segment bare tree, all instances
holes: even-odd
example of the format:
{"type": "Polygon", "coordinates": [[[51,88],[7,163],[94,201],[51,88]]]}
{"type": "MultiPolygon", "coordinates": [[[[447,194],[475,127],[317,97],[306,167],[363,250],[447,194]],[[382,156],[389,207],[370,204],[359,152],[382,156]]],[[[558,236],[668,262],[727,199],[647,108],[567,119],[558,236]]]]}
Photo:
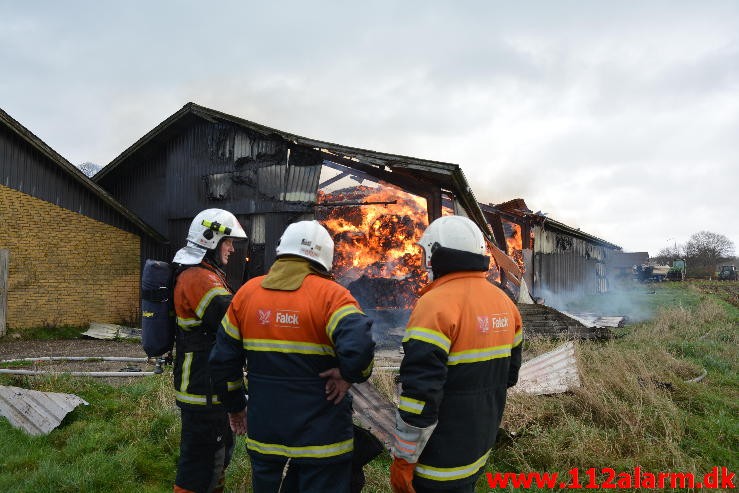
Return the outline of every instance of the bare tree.
{"type": "Polygon", "coordinates": [[[93,162],[86,162],[78,166],[78,167],[86,176],[91,177],[99,171],[103,167],[93,162]]]}
{"type": "Polygon", "coordinates": [[[717,264],[729,258],[733,257],[735,250],[734,244],[729,238],[724,235],[707,231],[701,231],[692,235],[684,247],[689,269],[692,275],[712,275],[717,264]]]}
{"type": "Polygon", "coordinates": [[[667,265],[671,264],[673,260],[678,259],[683,259],[685,254],[684,253],[684,248],[680,245],[676,245],[672,247],[667,247],[660,250],[658,254],[650,259],[659,264],[667,265]]]}

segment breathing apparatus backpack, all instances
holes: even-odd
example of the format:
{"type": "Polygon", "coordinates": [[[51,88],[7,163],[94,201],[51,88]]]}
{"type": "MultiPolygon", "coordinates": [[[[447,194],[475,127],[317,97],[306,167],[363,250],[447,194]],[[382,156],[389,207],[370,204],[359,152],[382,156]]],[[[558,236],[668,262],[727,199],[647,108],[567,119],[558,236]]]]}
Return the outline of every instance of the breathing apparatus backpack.
{"type": "Polygon", "coordinates": [[[176,318],[174,306],[174,278],[175,270],[172,265],[166,262],[147,259],[144,266],[141,285],[142,297],[142,344],[147,356],[152,357],[160,356],[171,351],[174,347],[176,328],[176,318]]]}

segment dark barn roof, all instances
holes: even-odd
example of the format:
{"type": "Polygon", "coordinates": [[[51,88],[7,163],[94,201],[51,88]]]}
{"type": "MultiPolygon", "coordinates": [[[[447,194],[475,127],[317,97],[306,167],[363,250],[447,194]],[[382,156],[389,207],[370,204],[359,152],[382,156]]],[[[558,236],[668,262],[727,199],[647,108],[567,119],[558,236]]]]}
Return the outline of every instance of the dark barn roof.
{"type": "Polygon", "coordinates": [[[455,164],[421,159],[356,148],[303,137],[259,124],[192,103],[188,103],[181,109],[172,115],[149,132],[123,152],[95,175],[92,179],[97,183],[128,158],[143,150],[149,143],[166,142],[168,138],[190,124],[193,118],[226,121],[249,129],[266,137],[278,137],[285,142],[313,148],[321,152],[326,160],[335,160],[392,182],[401,181],[406,185],[416,188],[412,183],[421,180],[452,192],[463,204],[468,213],[484,225],[484,219],[461,168],[455,164]]]}
{"type": "MultiPolygon", "coordinates": [[[[0,122],[15,135],[28,144],[60,170],[63,176],[71,177],[72,180],[122,217],[135,228],[159,242],[166,241],[164,237],[123,206],[102,188],[91,180],[75,166],[55,151],[34,134],[0,108],[0,122]]],[[[22,192],[47,199],[44,193],[56,193],[49,190],[51,183],[28,183],[37,180],[43,180],[46,175],[37,175],[28,170],[18,170],[17,168],[28,164],[7,160],[0,163],[0,169],[7,166],[5,177],[6,186],[17,189],[22,192]],[[11,174],[12,168],[16,169],[11,174]]],[[[63,202],[70,197],[61,197],[58,202],[63,202]]],[[[81,207],[72,210],[82,213],[91,211],[80,211],[81,207]]],[[[65,206],[64,202],[57,205],[65,206]]],[[[46,181],[52,181],[52,177],[46,181]]]]}
{"type": "MultiPolygon", "coordinates": [[[[441,216],[441,196],[431,192],[435,190],[450,192],[472,220],[477,223],[494,246],[493,237],[478,203],[460,167],[455,164],[421,159],[346,146],[304,137],[272,128],[192,103],[187,103],[178,111],[162,122],[123,152],[94,176],[95,181],[109,187],[110,183],[106,184],[106,177],[116,175],[113,171],[120,167],[133,166],[136,161],[144,161],[147,156],[166,146],[168,142],[194,125],[204,121],[238,126],[263,137],[280,141],[289,148],[306,148],[318,153],[323,160],[360,171],[429,199],[429,212],[432,219],[441,216]]],[[[520,274],[517,266],[502,252],[493,252],[500,265],[517,279],[520,274]]]]}

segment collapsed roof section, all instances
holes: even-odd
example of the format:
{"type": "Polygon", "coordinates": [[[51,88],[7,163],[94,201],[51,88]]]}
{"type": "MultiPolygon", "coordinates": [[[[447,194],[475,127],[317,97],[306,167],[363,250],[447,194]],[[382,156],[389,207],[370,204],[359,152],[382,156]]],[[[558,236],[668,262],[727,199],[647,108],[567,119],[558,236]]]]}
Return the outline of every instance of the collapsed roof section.
{"type": "MultiPolygon", "coordinates": [[[[546,225],[547,229],[559,232],[616,250],[621,250],[621,247],[589,234],[548,217],[540,211],[534,212],[530,210],[522,198],[516,198],[500,204],[480,204],[480,207],[494,232],[495,242],[505,250],[506,242],[501,223],[502,219],[530,228],[536,225],[542,226],[546,225]],[[500,230],[496,227],[500,224],[500,230]]],[[[523,247],[528,248],[524,243],[523,247]]]]}

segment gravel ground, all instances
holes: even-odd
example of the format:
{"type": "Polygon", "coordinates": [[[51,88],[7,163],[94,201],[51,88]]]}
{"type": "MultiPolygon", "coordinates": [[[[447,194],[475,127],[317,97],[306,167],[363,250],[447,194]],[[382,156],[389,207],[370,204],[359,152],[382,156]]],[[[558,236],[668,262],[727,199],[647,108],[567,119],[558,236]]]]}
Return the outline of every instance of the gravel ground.
{"type": "MultiPolygon", "coordinates": [[[[140,358],[147,357],[139,343],[108,340],[80,339],[68,340],[13,340],[6,337],[0,339],[0,360],[54,356],[107,357],[111,356],[140,358]]],[[[30,370],[52,372],[119,372],[124,371],[149,372],[154,370],[154,362],[87,361],[46,361],[32,362],[21,366],[17,363],[4,363],[0,362],[0,368],[13,368],[21,370],[30,370]]],[[[132,382],[142,377],[105,377],[100,379],[112,385],[120,385],[132,382]]]]}
{"type": "Polygon", "coordinates": [[[6,359],[45,356],[86,356],[97,357],[110,356],[147,357],[139,343],[124,341],[84,339],[60,340],[12,340],[4,336],[0,341],[0,359],[6,359]]]}

